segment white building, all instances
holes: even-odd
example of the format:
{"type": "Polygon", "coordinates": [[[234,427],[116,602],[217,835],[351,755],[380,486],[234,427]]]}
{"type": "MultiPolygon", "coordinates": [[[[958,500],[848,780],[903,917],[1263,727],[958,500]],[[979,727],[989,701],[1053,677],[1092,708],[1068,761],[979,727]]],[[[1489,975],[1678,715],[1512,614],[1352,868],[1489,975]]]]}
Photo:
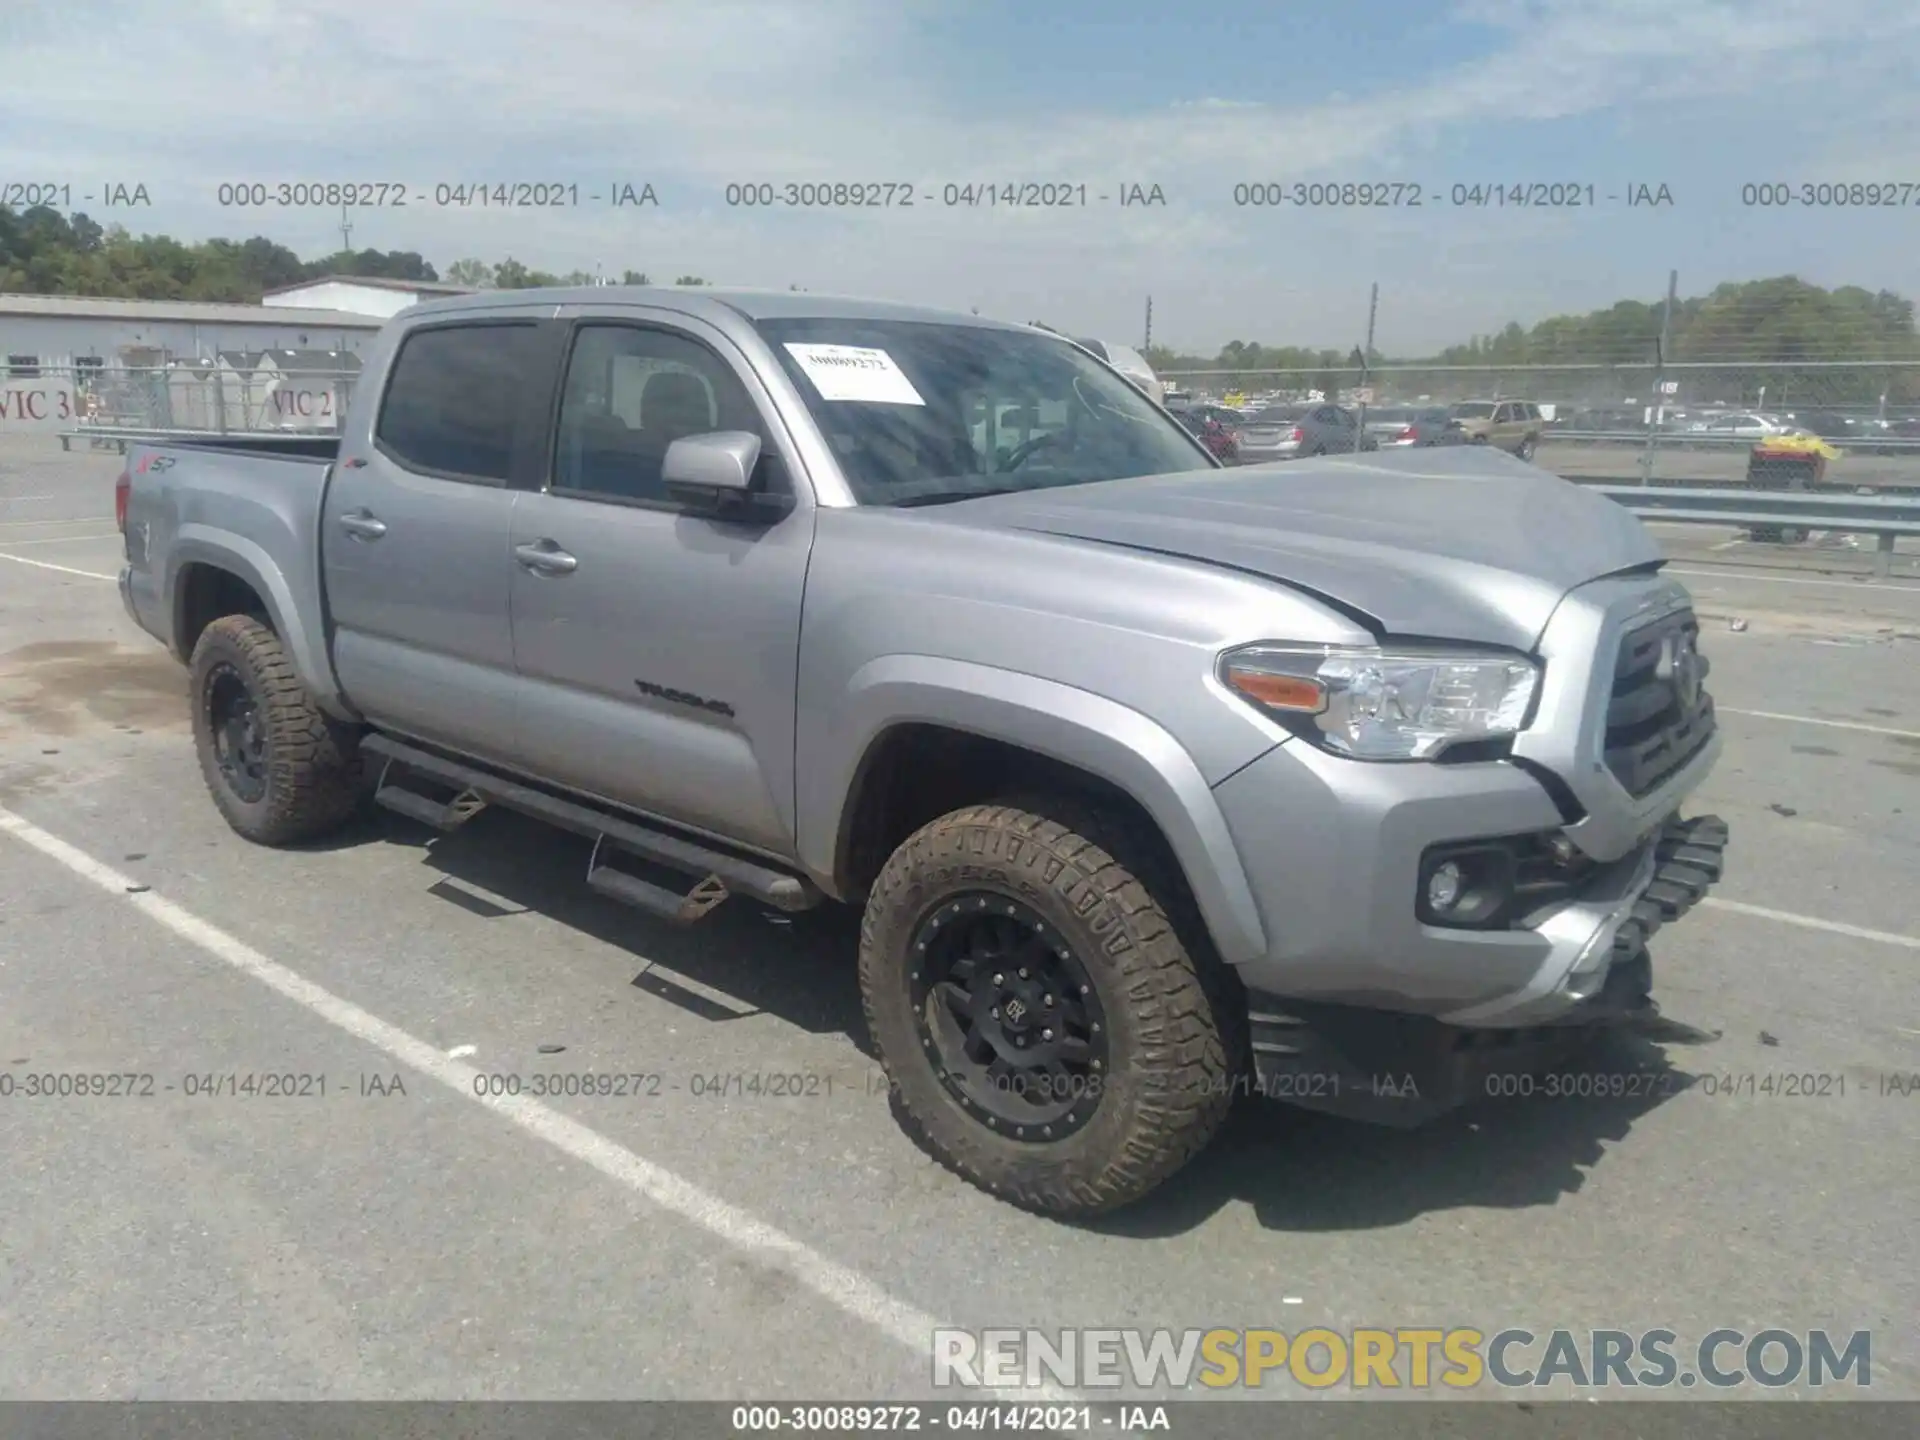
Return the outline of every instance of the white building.
{"type": "Polygon", "coordinates": [[[467,287],[436,283],[347,276],[328,276],[266,292],[262,304],[277,307],[312,308],[387,318],[416,303],[447,296],[472,293],[467,287]]]}
{"type": "Polygon", "coordinates": [[[161,428],[331,428],[340,412],[362,360],[384,321],[383,315],[305,305],[260,305],[61,296],[0,294],[0,433],[26,430],[55,432],[92,423],[161,428]],[[267,357],[241,367],[234,356],[267,357]]]}
{"type": "Polygon", "coordinates": [[[42,377],[48,371],[163,368],[171,362],[210,361],[222,351],[283,349],[358,352],[367,347],[380,328],[382,317],[356,312],[300,307],[63,296],[0,294],[0,381],[42,377]]]}

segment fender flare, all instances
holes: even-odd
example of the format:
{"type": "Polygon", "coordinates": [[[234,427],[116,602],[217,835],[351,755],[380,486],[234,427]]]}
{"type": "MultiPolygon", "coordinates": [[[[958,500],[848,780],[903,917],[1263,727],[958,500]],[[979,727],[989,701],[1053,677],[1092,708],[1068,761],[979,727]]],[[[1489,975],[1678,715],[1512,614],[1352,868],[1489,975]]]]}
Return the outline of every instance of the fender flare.
{"type": "Polygon", "coordinates": [[[855,790],[868,758],[890,730],[909,723],[945,726],[1047,756],[1113,784],[1141,805],[1168,841],[1221,956],[1229,964],[1246,963],[1268,953],[1264,926],[1227,822],[1201,769],[1175,737],[1152,718],[1107,698],[1041,677],[968,662],[925,655],[895,654],[869,661],[853,675],[837,713],[821,717],[813,746],[828,757],[802,785],[800,857],[814,874],[833,875],[855,790]]]}
{"type": "Polygon", "coordinates": [[[313,633],[303,617],[306,613],[278,565],[264,548],[236,533],[194,523],[183,524],[170,544],[165,588],[170,647],[183,662],[190,660],[190,648],[184,643],[186,591],[180,580],[189,566],[205,565],[228,573],[249,585],[261,598],[271,624],[303,682],[321,709],[344,721],[357,722],[360,717],[347,705],[336,684],[324,638],[313,633]]]}

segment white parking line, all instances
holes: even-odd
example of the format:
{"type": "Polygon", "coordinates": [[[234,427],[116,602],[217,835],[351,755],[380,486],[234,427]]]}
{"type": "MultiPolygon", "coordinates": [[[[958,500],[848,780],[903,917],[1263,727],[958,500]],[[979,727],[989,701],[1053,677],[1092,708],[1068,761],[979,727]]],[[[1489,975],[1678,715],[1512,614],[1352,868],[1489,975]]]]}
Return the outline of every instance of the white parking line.
{"type": "Polygon", "coordinates": [[[27,528],[41,528],[62,525],[99,524],[113,523],[114,517],[110,515],[36,520],[26,521],[0,521],[0,529],[27,528]]]}
{"type": "MultiPolygon", "coordinates": [[[[314,983],[151,890],[130,894],[138,883],[14,813],[0,807],[0,828],[81,878],[135,907],[148,917],[234,969],[257,980],[350,1035],[506,1119],[530,1135],[587,1164],[635,1194],[696,1225],[729,1246],[780,1265],[814,1294],[916,1354],[930,1357],[933,1334],[944,1322],[897,1298],[863,1275],[826,1257],[799,1240],[547,1106],[523,1096],[476,1096],[473,1084],[480,1072],[314,983]]],[[[1042,1397],[1031,1391],[1003,1398],[1031,1402],[1042,1397]]]]}
{"type": "Polygon", "coordinates": [[[70,567],[0,552],[0,560],[8,560],[25,565],[67,574],[112,582],[117,580],[117,576],[70,567]]]}
{"type": "Polygon", "coordinates": [[[1859,722],[1772,712],[1754,711],[1716,705],[1717,712],[1785,722],[1844,729],[1908,739],[1920,740],[1920,731],[1902,729],[1859,722]]]}
{"type": "Polygon", "coordinates": [[[1872,594],[1889,592],[1906,593],[1920,593],[1920,586],[1894,585],[1862,578],[1858,580],[1827,580],[1746,574],[1742,569],[1731,568],[1723,571],[1704,571],[1666,567],[1660,573],[1666,574],[1763,583],[1857,589],[1872,594]]]}
{"type": "Polygon", "coordinates": [[[1920,951],[1920,938],[1892,932],[1881,931],[1711,896],[1707,896],[1700,901],[1701,905],[1785,924],[1879,942],[1920,951]]]}
{"type": "Polygon", "coordinates": [[[0,542],[12,547],[69,543],[84,541],[105,540],[116,540],[120,538],[118,531],[99,534],[44,536],[24,539],[4,538],[0,542]]]}

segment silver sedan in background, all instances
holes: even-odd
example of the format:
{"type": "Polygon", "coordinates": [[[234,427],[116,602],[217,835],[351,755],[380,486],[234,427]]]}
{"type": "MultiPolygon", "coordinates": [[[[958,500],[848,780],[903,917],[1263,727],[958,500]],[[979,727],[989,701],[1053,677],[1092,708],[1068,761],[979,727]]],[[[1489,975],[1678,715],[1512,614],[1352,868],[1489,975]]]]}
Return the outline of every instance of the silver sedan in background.
{"type": "Polygon", "coordinates": [[[1332,403],[1279,405],[1263,409],[1251,417],[1239,431],[1239,456],[1241,464],[1256,464],[1302,457],[1380,449],[1379,442],[1371,435],[1362,433],[1355,413],[1332,403]]]}
{"type": "Polygon", "coordinates": [[[1446,407],[1396,407],[1368,408],[1364,418],[1366,431],[1381,447],[1391,448],[1465,444],[1465,435],[1446,407]]]}

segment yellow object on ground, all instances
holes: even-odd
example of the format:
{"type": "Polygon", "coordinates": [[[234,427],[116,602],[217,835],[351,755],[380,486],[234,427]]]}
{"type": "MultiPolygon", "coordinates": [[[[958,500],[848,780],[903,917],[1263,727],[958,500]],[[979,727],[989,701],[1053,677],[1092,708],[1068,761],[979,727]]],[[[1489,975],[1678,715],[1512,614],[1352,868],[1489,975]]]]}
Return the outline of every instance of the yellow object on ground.
{"type": "Polygon", "coordinates": [[[1820,437],[1812,435],[1778,435],[1759,441],[1753,448],[1754,455],[1765,457],[1818,456],[1830,460],[1840,458],[1844,452],[1820,437]]]}

